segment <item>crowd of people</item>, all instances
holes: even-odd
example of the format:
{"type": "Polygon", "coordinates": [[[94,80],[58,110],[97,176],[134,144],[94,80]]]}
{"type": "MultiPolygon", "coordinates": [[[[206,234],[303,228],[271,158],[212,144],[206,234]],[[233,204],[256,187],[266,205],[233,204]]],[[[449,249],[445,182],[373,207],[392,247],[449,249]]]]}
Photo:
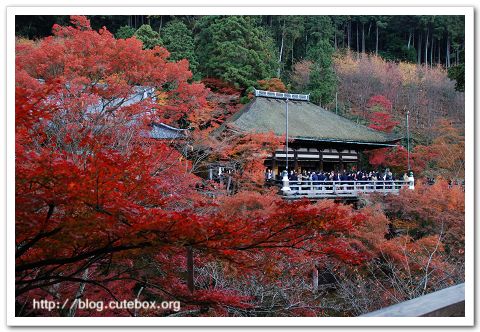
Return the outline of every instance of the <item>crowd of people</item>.
{"type": "MultiPolygon", "coordinates": [[[[300,184],[304,182],[329,181],[369,181],[373,182],[380,181],[389,181],[400,180],[409,181],[407,173],[404,173],[402,178],[396,177],[388,167],[384,171],[365,171],[361,170],[355,171],[356,170],[346,171],[347,170],[339,171],[333,171],[328,172],[322,171],[306,171],[308,170],[299,171],[291,170],[288,174],[288,178],[291,183],[296,183],[300,184]]],[[[267,168],[265,175],[265,180],[269,182],[283,179],[283,172],[275,176],[271,169],[267,168]]]]}
{"type": "Polygon", "coordinates": [[[333,185],[334,182],[343,186],[342,188],[347,189],[353,185],[353,181],[362,181],[364,185],[369,185],[375,188],[380,188],[384,187],[388,189],[394,186],[393,181],[398,180],[409,181],[408,173],[404,173],[402,177],[396,176],[387,168],[381,171],[346,170],[340,171],[332,171],[328,172],[324,171],[307,171],[309,170],[298,171],[292,170],[288,173],[286,170],[275,176],[272,170],[268,168],[265,172],[265,179],[267,183],[274,183],[283,180],[283,175],[286,171],[288,175],[289,184],[292,189],[308,189],[303,186],[315,186],[315,188],[326,188],[333,185]]]}

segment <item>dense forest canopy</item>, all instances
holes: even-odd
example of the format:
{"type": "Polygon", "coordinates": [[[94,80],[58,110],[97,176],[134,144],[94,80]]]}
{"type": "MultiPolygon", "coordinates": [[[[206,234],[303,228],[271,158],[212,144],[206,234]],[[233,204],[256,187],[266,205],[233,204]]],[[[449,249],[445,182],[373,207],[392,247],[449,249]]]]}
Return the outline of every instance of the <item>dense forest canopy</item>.
{"type": "MultiPolygon", "coordinates": [[[[230,53],[234,53],[236,47],[245,47],[254,46],[262,49],[261,58],[253,58],[261,68],[258,79],[263,79],[269,76],[277,76],[288,82],[294,65],[299,61],[313,58],[320,47],[325,51],[320,54],[328,53],[327,46],[321,43],[325,41],[334,49],[344,49],[362,53],[372,53],[377,54],[388,60],[414,62],[431,66],[439,64],[447,68],[454,67],[451,72],[452,77],[459,81],[458,88],[463,89],[462,71],[464,60],[464,16],[425,15],[405,16],[398,15],[299,16],[281,16],[271,15],[234,17],[151,15],[89,15],[93,29],[98,29],[104,26],[111,32],[116,33],[130,29],[134,32],[143,26],[148,25],[160,35],[174,36],[172,29],[178,30],[177,39],[181,40],[192,33],[196,43],[196,54],[200,63],[199,71],[207,75],[213,73],[210,62],[217,61],[221,68],[222,54],[217,55],[214,59],[210,59],[202,47],[204,34],[221,34],[222,29],[228,29],[229,45],[223,45],[230,53]],[[251,36],[242,35],[242,30],[250,32],[251,36]]],[[[68,16],[16,16],[16,35],[32,38],[38,38],[50,35],[53,24],[68,24],[68,16]]],[[[229,78],[235,83],[243,84],[249,83],[236,75],[229,78]]],[[[175,43],[171,37],[167,37],[166,47],[175,43]]],[[[194,46],[187,40],[188,47],[194,46]]],[[[192,68],[195,74],[197,70],[196,66],[192,68]]],[[[239,75],[248,77],[248,73],[239,75]]],[[[228,54],[222,55],[228,58],[228,54]]]]}

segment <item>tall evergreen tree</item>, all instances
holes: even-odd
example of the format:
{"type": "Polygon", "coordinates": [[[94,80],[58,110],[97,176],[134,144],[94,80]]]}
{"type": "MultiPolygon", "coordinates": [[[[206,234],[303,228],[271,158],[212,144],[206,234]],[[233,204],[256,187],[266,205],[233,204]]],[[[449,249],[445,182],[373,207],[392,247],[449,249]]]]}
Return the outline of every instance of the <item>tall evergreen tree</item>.
{"type": "Polygon", "coordinates": [[[336,89],[336,76],[333,69],[332,62],[332,57],[334,50],[327,39],[321,39],[316,45],[309,50],[308,58],[313,61],[310,76],[310,81],[307,89],[311,96],[312,102],[322,105],[324,105],[332,101],[334,97],[336,89]]]}
{"type": "Polygon", "coordinates": [[[131,37],[135,34],[136,30],[134,28],[127,25],[128,26],[123,26],[118,29],[115,34],[115,38],[120,39],[126,39],[131,37]]]}
{"type": "Polygon", "coordinates": [[[256,17],[246,16],[203,16],[197,23],[195,29],[196,33],[196,52],[198,56],[199,68],[204,76],[213,76],[242,87],[252,86],[260,79],[270,78],[275,74],[276,64],[276,59],[273,40],[268,32],[259,26],[256,17]]]}
{"type": "Polygon", "coordinates": [[[152,29],[150,25],[144,24],[138,28],[134,35],[143,42],[143,48],[146,49],[152,49],[156,46],[158,45],[162,45],[162,41],[158,33],[152,29]]]}
{"type": "Polygon", "coordinates": [[[194,74],[197,71],[198,63],[195,53],[195,47],[192,33],[182,21],[175,20],[167,23],[165,27],[162,29],[161,36],[164,45],[170,53],[169,60],[176,61],[183,59],[187,59],[190,65],[190,69],[194,74]]]}

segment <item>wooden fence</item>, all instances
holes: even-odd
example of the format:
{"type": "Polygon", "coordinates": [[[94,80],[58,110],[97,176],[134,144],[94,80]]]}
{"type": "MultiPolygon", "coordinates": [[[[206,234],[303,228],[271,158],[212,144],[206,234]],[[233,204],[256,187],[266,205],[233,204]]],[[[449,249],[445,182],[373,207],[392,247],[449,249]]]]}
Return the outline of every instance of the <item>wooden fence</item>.
{"type": "Polygon", "coordinates": [[[463,283],[403,302],[372,312],[363,315],[360,317],[461,317],[465,316],[465,284],[463,283]]]}

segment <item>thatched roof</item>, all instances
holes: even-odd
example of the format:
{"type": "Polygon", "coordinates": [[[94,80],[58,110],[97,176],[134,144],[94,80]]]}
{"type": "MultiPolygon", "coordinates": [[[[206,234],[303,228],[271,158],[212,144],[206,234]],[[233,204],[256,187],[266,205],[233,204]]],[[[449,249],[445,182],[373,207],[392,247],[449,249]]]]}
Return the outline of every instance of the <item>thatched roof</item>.
{"type": "MultiPolygon", "coordinates": [[[[312,103],[304,101],[289,101],[289,137],[294,139],[301,140],[328,142],[350,143],[380,145],[392,145],[402,137],[392,135],[377,131],[351,121],[343,117],[322,108],[312,103]]],[[[277,135],[281,136],[285,135],[285,125],[286,119],[285,104],[285,100],[261,97],[256,97],[240,111],[235,114],[216,130],[217,135],[229,127],[240,131],[251,132],[272,132],[277,135]]]]}

